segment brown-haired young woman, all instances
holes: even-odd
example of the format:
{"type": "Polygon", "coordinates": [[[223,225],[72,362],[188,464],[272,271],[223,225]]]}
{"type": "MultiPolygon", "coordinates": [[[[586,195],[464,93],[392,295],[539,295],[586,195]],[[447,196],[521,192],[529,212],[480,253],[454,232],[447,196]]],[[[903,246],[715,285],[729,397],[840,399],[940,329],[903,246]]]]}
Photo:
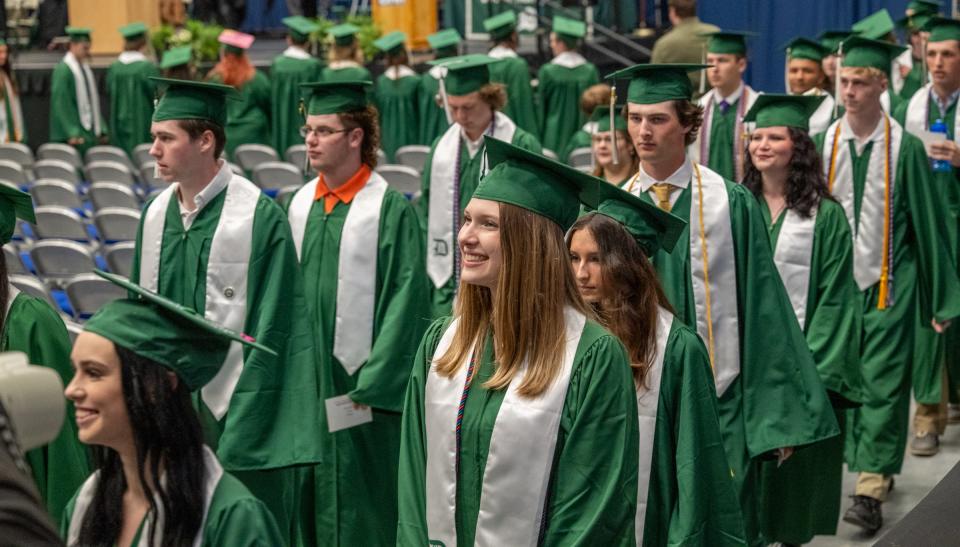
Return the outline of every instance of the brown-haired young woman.
{"type": "Polygon", "coordinates": [[[400,463],[398,544],[599,545],[632,545],[637,491],[637,412],[631,372],[621,342],[588,317],[591,313],[578,295],[562,233],[574,222],[579,211],[578,192],[595,188],[599,181],[563,165],[488,137],[486,143],[490,172],[483,179],[466,208],[458,240],[464,264],[453,317],[437,320],[426,333],[415,360],[404,408],[400,463]]]}
{"type": "Polygon", "coordinates": [[[227,139],[226,147],[228,154],[232,155],[235,148],[241,144],[255,144],[272,145],[270,134],[271,88],[267,76],[255,69],[248,58],[246,51],[253,42],[253,36],[226,29],[220,36],[219,40],[223,46],[220,60],[211,70],[207,76],[207,80],[233,87],[239,91],[239,99],[228,101],[228,120],[225,128],[227,139]]]}

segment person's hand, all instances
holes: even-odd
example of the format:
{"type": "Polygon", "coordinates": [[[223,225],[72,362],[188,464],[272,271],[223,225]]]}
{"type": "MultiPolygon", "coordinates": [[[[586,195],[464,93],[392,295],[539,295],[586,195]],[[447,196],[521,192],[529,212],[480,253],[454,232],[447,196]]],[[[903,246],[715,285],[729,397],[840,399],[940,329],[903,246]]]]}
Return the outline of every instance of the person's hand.
{"type": "Polygon", "coordinates": [[[937,334],[941,334],[945,332],[952,322],[949,319],[943,322],[939,322],[935,319],[931,319],[931,325],[934,330],[937,334]]]}
{"type": "Polygon", "coordinates": [[[945,140],[930,145],[928,152],[928,156],[932,159],[949,161],[953,167],[960,167],[960,147],[952,140],[945,140]]]}
{"type": "Polygon", "coordinates": [[[68,138],[67,143],[74,146],[83,145],[85,141],[83,137],[72,137],[68,138]]]}

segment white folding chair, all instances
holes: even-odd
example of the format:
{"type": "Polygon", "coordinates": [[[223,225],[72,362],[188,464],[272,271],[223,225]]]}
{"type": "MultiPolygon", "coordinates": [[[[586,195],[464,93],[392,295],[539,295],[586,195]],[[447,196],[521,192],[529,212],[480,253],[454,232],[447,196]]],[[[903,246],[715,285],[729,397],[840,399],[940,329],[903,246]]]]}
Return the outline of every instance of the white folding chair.
{"type": "Polygon", "coordinates": [[[88,191],[88,194],[95,210],[100,210],[106,208],[123,208],[136,211],[140,211],[142,207],[139,199],[136,193],[128,186],[123,184],[111,182],[100,182],[92,184],[88,191]]]}
{"type": "Polygon", "coordinates": [[[296,144],[296,145],[289,146],[284,155],[285,160],[289,163],[301,169],[302,169],[305,164],[307,153],[307,146],[304,144],[296,144]]]}
{"type": "Polygon", "coordinates": [[[75,185],[79,184],[81,181],[75,167],[68,163],[58,159],[41,159],[35,162],[33,169],[36,179],[55,179],[67,181],[75,185]]]}
{"type": "Polygon", "coordinates": [[[11,161],[21,166],[25,169],[31,168],[34,162],[34,156],[32,151],[27,145],[20,143],[5,143],[0,145],[0,160],[11,161]]]}
{"type": "Polygon", "coordinates": [[[136,146],[133,150],[133,158],[138,168],[151,161],[155,161],[149,152],[152,146],[152,143],[144,143],[136,146]]]}
{"type": "Polygon", "coordinates": [[[135,254],[135,242],[131,241],[126,241],[105,246],[103,252],[106,261],[110,272],[129,278],[131,274],[133,261],[135,254]]]}
{"type": "Polygon", "coordinates": [[[83,221],[77,212],[69,208],[58,206],[43,206],[35,208],[35,214],[37,222],[34,226],[34,233],[41,239],[61,238],[77,241],[89,241],[89,235],[83,221]]]}
{"type": "Polygon", "coordinates": [[[49,278],[54,280],[61,279],[84,273],[90,273],[96,266],[93,252],[86,246],[74,241],[59,239],[39,240],[30,247],[30,256],[39,275],[44,278],[49,278]]]}
{"type": "Polygon", "coordinates": [[[61,143],[47,143],[40,146],[37,150],[38,159],[42,160],[53,159],[62,161],[76,168],[83,167],[83,162],[78,151],[73,146],[61,143]]]}
{"type": "Polygon", "coordinates": [[[593,150],[589,147],[575,148],[569,155],[567,161],[568,165],[575,168],[586,167],[593,167],[593,150]]]}
{"type": "Polygon", "coordinates": [[[378,148],[376,153],[377,159],[377,165],[384,165],[388,164],[388,159],[384,151],[378,148]]]}
{"type": "Polygon", "coordinates": [[[409,166],[401,165],[388,164],[379,166],[376,170],[388,183],[390,187],[400,192],[409,197],[413,197],[420,192],[421,184],[420,174],[416,170],[409,166]]]}
{"type": "Polygon", "coordinates": [[[29,275],[30,273],[23,264],[19,252],[13,244],[9,243],[4,245],[3,246],[3,250],[5,263],[8,274],[14,274],[29,275]]]}
{"type": "Polygon", "coordinates": [[[88,179],[92,182],[114,182],[126,184],[131,186],[135,184],[135,179],[133,174],[129,168],[122,163],[114,161],[96,161],[89,164],[84,168],[88,179]]]}
{"type": "Polygon", "coordinates": [[[76,319],[87,318],[95,313],[105,304],[113,300],[124,298],[128,295],[126,290],[115,284],[92,273],[76,275],[65,282],[64,288],[76,319]]]}
{"type": "Polygon", "coordinates": [[[265,145],[255,144],[243,144],[234,149],[233,157],[238,165],[243,169],[251,172],[256,166],[265,162],[274,162],[279,161],[279,155],[270,147],[265,145]]]}
{"type": "Polygon", "coordinates": [[[430,147],[423,145],[406,145],[397,149],[395,153],[395,159],[398,164],[409,166],[422,173],[426,159],[430,151],[430,147]]]}
{"type": "Polygon", "coordinates": [[[0,160],[0,180],[2,180],[13,184],[18,187],[25,185],[28,181],[28,177],[23,167],[18,163],[8,160],[0,160]]]}
{"type": "Polygon", "coordinates": [[[97,228],[101,241],[108,243],[123,241],[135,241],[139,226],[140,212],[124,208],[106,208],[98,211],[94,214],[94,222],[97,228]]]}
{"type": "Polygon", "coordinates": [[[300,170],[289,163],[275,161],[262,163],[253,168],[252,177],[255,184],[263,190],[279,190],[286,187],[297,186],[302,185],[304,181],[300,170]]]}
{"type": "Polygon", "coordinates": [[[88,164],[101,161],[114,161],[125,165],[132,173],[136,172],[136,168],[124,150],[118,147],[110,145],[100,145],[92,147],[85,152],[85,163],[88,164]]]}
{"type": "Polygon", "coordinates": [[[55,206],[66,207],[75,210],[80,210],[83,206],[81,199],[76,190],[76,186],[68,182],[55,179],[39,179],[30,188],[30,192],[35,206],[55,206]]]}
{"type": "Polygon", "coordinates": [[[26,275],[12,274],[8,279],[11,285],[27,295],[35,297],[45,301],[51,305],[55,310],[59,310],[59,307],[46,286],[41,280],[34,276],[30,275],[26,275]]]}

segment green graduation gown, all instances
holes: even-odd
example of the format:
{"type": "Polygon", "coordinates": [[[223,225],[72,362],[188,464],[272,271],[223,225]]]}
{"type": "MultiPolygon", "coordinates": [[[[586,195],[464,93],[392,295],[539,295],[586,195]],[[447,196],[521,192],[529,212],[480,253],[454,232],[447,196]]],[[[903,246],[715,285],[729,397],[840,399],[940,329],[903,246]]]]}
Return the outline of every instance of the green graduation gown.
{"type": "MultiPolygon", "coordinates": [[[[597,324],[587,321],[575,354],[562,410],[539,545],[635,545],[634,526],[637,492],[638,428],[635,390],[624,349],[618,340],[597,324]]],[[[425,392],[429,366],[449,319],[441,318],[430,327],[423,339],[414,361],[403,410],[400,460],[398,545],[427,545],[426,482],[427,450],[425,392]]],[[[482,360],[478,365],[463,412],[457,479],[455,525],[458,545],[474,545],[486,464],[492,433],[506,390],[489,390],[483,384],[494,374],[493,339],[488,337],[482,360]]]]}
{"type": "MultiPolygon", "coordinates": [[[[822,381],[830,396],[839,425],[843,428],[845,409],[862,400],[859,360],[859,322],[857,290],[853,275],[853,245],[849,227],[843,208],[833,200],[825,199],[819,203],[813,234],[805,312],[804,333],[822,381]]],[[[843,451],[843,434],[797,450],[779,469],[775,461],[763,461],[762,485],[763,489],[763,532],[767,540],[796,544],[809,543],[815,535],[832,535],[836,533],[842,491],[843,451]]],[[[776,250],[786,213],[781,214],[772,224],[766,201],[760,198],[760,210],[769,229],[771,245],[776,250]]]]}
{"type": "Polygon", "coordinates": [[[716,101],[717,89],[712,89],[699,100],[704,109],[704,123],[701,128],[698,140],[692,145],[699,159],[699,163],[708,167],[726,179],[738,182],[737,162],[743,161],[747,143],[741,119],[756,100],[757,92],[742,82],[740,95],[723,112],[716,101]],[[738,156],[736,145],[738,141],[743,148],[738,156]]]}
{"type": "Polygon", "coordinates": [[[159,76],[159,69],[139,52],[126,52],[108,68],[106,84],[110,99],[110,113],[111,143],[121,148],[130,156],[136,146],[143,143],[151,142],[151,122],[156,91],[153,82],[148,79],[152,76],[159,76]],[[130,53],[138,53],[138,56],[126,55],[130,53]]]}
{"type": "Polygon", "coordinates": [[[390,162],[394,162],[394,155],[397,149],[404,145],[418,144],[420,136],[419,116],[421,77],[407,66],[388,68],[386,72],[377,78],[374,93],[375,103],[380,114],[381,146],[390,162]]]}
{"type": "MultiPolygon", "coordinates": [[[[51,109],[49,121],[49,137],[51,142],[67,143],[70,138],[80,137],[84,139],[83,144],[76,146],[81,155],[89,148],[98,144],[98,136],[95,123],[88,128],[82,126],[78,104],[75,77],[66,62],[62,61],[54,69],[51,77],[50,98],[51,109]]],[[[107,134],[106,124],[101,115],[98,121],[100,125],[100,134],[107,134]]],[[[96,82],[92,78],[88,85],[93,87],[93,92],[88,95],[96,96],[96,82]]]]}
{"type": "MultiPolygon", "coordinates": [[[[26,354],[31,364],[46,366],[57,371],[65,387],[70,382],[73,372],[70,359],[71,341],[60,317],[46,302],[19,292],[13,300],[6,318],[0,342],[0,351],[20,351],[26,354]]],[[[72,402],[64,401],[67,409],[63,425],[58,435],[48,445],[28,451],[26,455],[35,482],[48,511],[55,522],[59,520],[67,502],[89,473],[89,467],[86,450],[78,441],[72,402]]]]}
{"type": "Polygon", "coordinates": [[[356,63],[350,62],[333,62],[322,69],[321,76],[321,81],[328,82],[336,82],[362,80],[365,81],[373,81],[373,78],[369,70],[365,67],[356,63]]]}
{"type": "Polygon", "coordinates": [[[922,75],[923,65],[919,59],[913,59],[913,63],[909,72],[903,81],[903,85],[899,93],[900,98],[908,102],[912,95],[923,86],[922,79],[922,75]]]}
{"type": "Polygon", "coordinates": [[[281,157],[291,145],[303,144],[304,140],[299,131],[303,123],[303,117],[299,110],[300,101],[303,94],[299,87],[300,83],[315,82],[321,80],[322,63],[302,49],[290,46],[285,52],[274,59],[270,69],[271,123],[272,146],[281,157]]]}
{"type": "Polygon", "coordinates": [[[501,60],[490,66],[490,77],[491,81],[505,84],[508,99],[503,112],[515,122],[517,126],[534,135],[538,134],[536,111],[534,107],[533,91],[530,80],[530,69],[526,60],[516,55],[514,51],[499,47],[495,47],[490,51],[490,55],[501,60]]]}
{"type": "Polygon", "coordinates": [[[416,212],[403,195],[388,188],[381,207],[376,262],[377,266],[372,345],[369,356],[361,368],[351,375],[333,354],[336,326],[339,259],[342,231],[352,204],[338,202],[329,214],[325,214],[323,199],[312,203],[306,225],[301,260],[313,322],[318,330],[320,354],[320,396],[322,400],[346,394],[355,402],[372,407],[374,421],[332,433],[328,432],[325,408],[321,407],[319,434],[324,448],[324,461],[315,467],[316,514],[310,517],[316,524],[316,545],[396,545],[397,508],[396,503],[397,467],[403,399],[417,345],[430,321],[428,280],[424,271],[423,241],[416,212]]]}
{"type": "Polygon", "coordinates": [[[582,94],[589,87],[599,82],[599,76],[596,67],[587,61],[574,68],[567,68],[553,62],[542,65],[538,73],[538,119],[542,144],[544,148],[558,152],[564,149],[572,136],[588,119],[580,110],[579,105],[582,94]]]}
{"type": "MultiPolygon", "coordinates": [[[[894,183],[892,243],[893,304],[883,310],[877,309],[880,282],[859,291],[862,331],[861,367],[864,389],[862,407],[848,411],[848,431],[845,450],[845,460],[851,470],[889,475],[900,473],[908,431],[910,395],[909,391],[917,317],[935,317],[941,321],[960,316],[960,285],[954,253],[949,242],[948,212],[938,201],[943,198],[930,177],[928,160],[921,141],[904,130],[899,150],[894,183]]],[[[849,141],[854,193],[853,205],[858,227],[869,162],[875,143],[868,141],[859,157],[852,140],[849,141]]],[[[813,138],[821,151],[830,130],[813,138]]]]}
{"type": "Polygon", "coordinates": [[[588,122],[575,133],[568,142],[566,148],[559,152],[560,161],[568,163],[570,154],[575,150],[582,148],[588,148],[592,147],[592,131],[595,126],[596,122],[588,122]]]}
{"type": "MultiPolygon", "coordinates": [[[[765,225],[756,200],[744,186],[725,180],[733,238],[739,319],[740,355],[740,372],[718,399],[720,423],[729,464],[734,477],[743,514],[748,544],[755,545],[762,542],[759,519],[761,495],[759,479],[760,458],[779,448],[805,445],[839,435],[839,431],[814,363],[774,264],[765,225]],[[779,333],[775,341],[770,338],[771,332],[779,333]]],[[[697,316],[690,261],[690,225],[699,227],[699,221],[692,213],[692,189],[695,179],[680,194],[672,209],[673,213],[690,222],[673,252],[658,251],[652,259],[666,294],[677,312],[677,317],[692,327],[696,325],[697,316]]],[[[648,192],[640,193],[640,197],[654,203],[648,192]]]]}
{"type": "MultiPolygon", "coordinates": [[[[271,84],[266,75],[257,70],[253,78],[245,83],[238,89],[239,100],[227,100],[228,118],[225,130],[227,141],[225,148],[228,155],[232,155],[237,146],[244,144],[260,144],[268,146],[272,146],[270,131],[271,126],[270,117],[272,107],[271,84]]],[[[210,80],[222,84],[220,77],[215,75],[210,80]]]]}
{"type": "MultiPolygon", "coordinates": [[[[470,200],[479,182],[481,166],[485,148],[482,144],[478,152],[471,158],[461,135],[459,156],[460,174],[459,206],[458,215],[462,215],[463,211],[470,200]]],[[[432,311],[431,316],[435,318],[449,315],[456,290],[455,279],[453,275],[444,285],[438,288],[431,284],[432,311]]],[[[421,178],[421,195],[418,204],[422,226],[426,229],[428,223],[431,180],[431,167],[435,150],[440,138],[434,142],[430,153],[426,159],[424,169],[421,178]]],[[[542,149],[536,138],[518,127],[514,134],[511,144],[535,152],[540,153],[542,149]]],[[[424,240],[426,243],[427,237],[425,232],[424,240]]],[[[455,241],[450,244],[455,245],[455,241]]]]}
{"type": "MultiPolygon", "coordinates": [[[[224,468],[230,471],[272,510],[284,535],[293,525],[293,514],[298,504],[293,466],[318,462],[321,458],[318,424],[321,415],[317,381],[317,357],[312,323],[302,319],[309,316],[303,282],[289,226],[282,209],[268,196],[260,193],[252,226],[252,242],[247,279],[247,304],[243,332],[274,349],[279,356],[275,358],[257,350],[244,349],[243,368],[224,416],[218,421],[196,391],[195,398],[208,445],[215,450],[224,468]]],[[[207,264],[226,196],[224,189],[216,194],[198,213],[189,229],[184,229],[176,193],[171,197],[166,211],[159,262],[158,293],[204,314],[206,307],[207,264]]],[[[140,283],[145,213],[142,218],[137,238],[131,280],[140,283]]],[[[239,176],[233,175],[231,184],[238,183],[239,176]]]]}

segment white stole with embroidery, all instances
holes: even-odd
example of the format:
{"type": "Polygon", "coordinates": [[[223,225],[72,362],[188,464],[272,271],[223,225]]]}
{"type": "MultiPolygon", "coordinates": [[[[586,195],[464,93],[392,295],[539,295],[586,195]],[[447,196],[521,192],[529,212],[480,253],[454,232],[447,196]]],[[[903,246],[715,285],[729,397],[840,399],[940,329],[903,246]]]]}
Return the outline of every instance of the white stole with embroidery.
{"type": "MultiPolygon", "coordinates": [[[[351,376],[367,361],[372,347],[377,275],[377,263],[380,219],[383,200],[389,184],[377,172],[372,172],[363,188],[356,194],[350,205],[341,234],[338,268],[334,344],[332,353],[351,376]]],[[[303,246],[310,211],[313,206],[323,207],[323,201],[314,201],[318,177],[300,188],[291,200],[288,215],[298,258],[302,260],[303,246]]],[[[320,261],[324,257],[314,257],[320,261]]]]}
{"type": "MultiPolygon", "coordinates": [[[[709,160],[709,154],[711,143],[711,132],[713,116],[717,106],[715,98],[716,92],[715,88],[706,93],[699,101],[704,110],[703,121],[696,141],[687,148],[688,158],[694,163],[706,165],[709,160]]],[[[734,106],[730,104],[730,108],[737,108],[738,115],[734,124],[733,155],[736,183],[742,176],[742,160],[746,153],[746,144],[743,139],[744,128],[741,118],[753,105],[758,95],[750,86],[744,83],[740,97],[734,106]]]]}
{"type": "Polygon", "coordinates": [[[818,210],[814,207],[809,218],[804,218],[792,209],[787,209],[779,233],[773,258],[800,325],[801,331],[805,328],[806,310],[810,277],[815,226],[818,210]]]}
{"type": "MultiPolygon", "coordinates": [[[[430,167],[430,188],[428,212],[427,272],[435,287],[439,288],[446,284],[454,272],[454,250],[452,246],[456,245],[453,207],[459,207],[459,203],[454,203],[455,180],[461,175],[455,171],[459,163],[461,132],[461,126],[455,122],[442,135],[434,150],[430,167]]],[[[512,142],[517,126],[509,117],[500,112],[495,112],[493,137],[508,143],[512,142]]]]}
{"type": "MultiPolygon", "coordinates": [[[[225,161],[216,177],[231,177],[225,189],[226,195],[211,245],[205,277],[205,304],[204,317],[231,330],[243,332],[246,320],[247,298],[247,277],[252,246],[253,225],[257,203],[261,195],[260,189],[247,179],[233,174],[225,161]]],[[[171,199],[176,199],[179,183],[173,183],[156,197],[144,213],[140,254],[140,285],[158,293],[160,261],[167,208],[171,199]]],[[[216,419],[221,420],[228,409],[230,400],[243,369],[243,349],[240,343],[232,341],[223,365],[217,375],[201,389],[201,397],[216,419]]]]}
{"type": "MultiPolygon", "coordinates": [[[[494,424],[484,471],[475,541],[476,546],[536,546],[546,507],[547,493],[562,412],[575,356],[586,321],[582,314],[568,307],[564,313],[566,340],[563,360],[557,378],[536,400],[523,397],[516,393],[527,371],[525,365],[508,387],[494,424]]],[[[434,353],[425,388],[425,426],[427,450],[426,483],[426,517],[430,541],[441,541],[448,547],[457,547],[455,516],[457,479],[456,427],[457,411],[467,375],[467,364],[463,363],[451,379],[441,376],[435,372],[435,362],[448,350],[460,321],[455,318],[443,335],[434,353]]]]}
{"type": "Polygon", "coordinates": [[[11,142],[9,138],[9,124],[13,124],[15,137],[21,141],[23,140],[24,132],[24,123],[22,110],[20,101],[11,81],[6,74],[0,71],[0,77],[4,92],[4,101],[9,102],[9,109],[13,117],[12,121],[7,119],[7,111],[3,104],[0,104],[0,143],[4,143],[11,142]]]}
{"type": "Polygon", "coordinates": [[[95,78],[88,63],[80,63],[72,53],[68,52],[64,57],[63,61],[72,72],[75,84],[77,103],[80,123],[83,128],[97,135],[102,133],[100,124],[101,118],[99,103],[99,97],[95,78]],[[86,83],[89,82],[89,89],[86,83]]]}
{"type": "MultiPolygon", "coordinates": [[[[909,132],[915,135],[920,136],[922,132],[928,130],[929,110],[931,99],[930,92],[931,94],[932,84],[927,84],[913,94],[909,102],[904,124],[904,128],[909,132]]],[[[954,121],[954,130],[953,141],[960,143],[958,135],[958,128],[960,128],[960,107],[955,108],[954,121]]],[[[948,120],[943,120],[945,124],[948,120]]]]}

